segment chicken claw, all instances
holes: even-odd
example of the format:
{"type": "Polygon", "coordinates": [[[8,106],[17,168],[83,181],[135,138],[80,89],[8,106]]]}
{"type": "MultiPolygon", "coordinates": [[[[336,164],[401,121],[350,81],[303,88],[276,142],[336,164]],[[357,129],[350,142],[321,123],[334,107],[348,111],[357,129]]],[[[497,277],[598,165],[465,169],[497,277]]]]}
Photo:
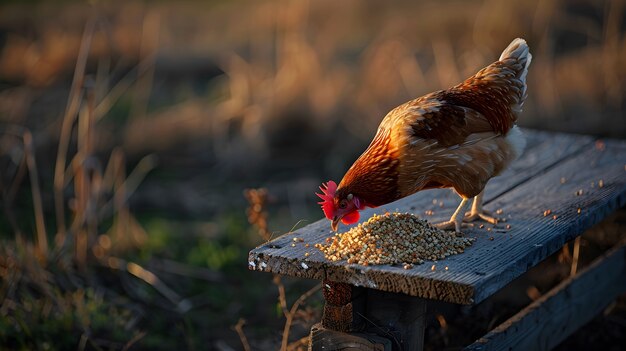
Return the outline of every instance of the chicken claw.
{"type": "Polygon", "coordinates": [[[471,211],[466,213],[463,220],[465,222],[472,222],[481,219],[487,222],[495,225],[499,223],[499,219],[493,216],[487,211],[483,209],[482,204],[483,200],[484,190],[480,193],[474,197],[474,201],[472,205],[471,211]]]}
{"type": "Polygon", "coordinates": [[[461,233],[461,228],[463,225],[463,220],[462,222],[463,215],[468,204],[469,199],[463,197],[457,209],[448,221],[443,222],[434,224],[434,226],[440,229],[445,230],[449,230],[454,229],[457,233],[461,233]]]}

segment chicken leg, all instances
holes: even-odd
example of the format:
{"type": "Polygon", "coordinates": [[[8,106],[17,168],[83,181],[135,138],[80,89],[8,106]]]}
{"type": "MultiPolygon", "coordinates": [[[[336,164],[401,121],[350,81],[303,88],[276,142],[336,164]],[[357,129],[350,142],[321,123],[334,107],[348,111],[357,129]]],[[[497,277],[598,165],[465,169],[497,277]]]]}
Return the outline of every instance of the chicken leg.
{"type": "Polygon", "coordinates": [[[461,202],[456,210],[451,217],[449,221],[447,221],[440,223],[434,224],[434,226],[440,229],[447,230],[454,229],[457,233],[461,232],[462,221],[466,208],[469,203],[469,199],[464,197],[463,196],[461,202]]]}
{"type": "Polygon", "coordinates": [[[474,200],[470,212],[466,213],[463,222],[472,222],[481,219],[492,224],[496,224],[500,221],[498,219],[492,216],[486,211],[482,207],[484,192],[484,190],[474,197],[474,200]]]}

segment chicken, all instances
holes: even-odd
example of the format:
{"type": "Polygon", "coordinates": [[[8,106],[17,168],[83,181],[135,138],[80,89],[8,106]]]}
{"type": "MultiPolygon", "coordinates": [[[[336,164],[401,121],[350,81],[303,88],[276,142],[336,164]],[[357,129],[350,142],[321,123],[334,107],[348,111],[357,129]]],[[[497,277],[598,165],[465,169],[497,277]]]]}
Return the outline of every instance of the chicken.
{"type": "Polygon", "coordinates": [[[348,224],[359,222],[359,210],[383,205],[425,189],[438,188],[453,188],[461,198],[461,203],[448,221],[436,225],[443,229],[453,229],[460,233],[463,222],[481,219],[496,224],[498,220],[488,215],[482,208],[483,191],[489,179],[499,174],[522,153],[525,143],[524,136],[515,124],[527,94],[526,78],[532,57],[525,39],[518,38],[512,41],[497,60],[460,84],[448,89],[431,93],[396,107],[385,116],[369,146],[353,164],[338,185],[333,180],[322,184],[319,202],[327,219],[332,220],[332,227],[336,232],[339,221],[348,224]],[[471,198],[474,198],[470,213],[465,212],[471,198]]]}

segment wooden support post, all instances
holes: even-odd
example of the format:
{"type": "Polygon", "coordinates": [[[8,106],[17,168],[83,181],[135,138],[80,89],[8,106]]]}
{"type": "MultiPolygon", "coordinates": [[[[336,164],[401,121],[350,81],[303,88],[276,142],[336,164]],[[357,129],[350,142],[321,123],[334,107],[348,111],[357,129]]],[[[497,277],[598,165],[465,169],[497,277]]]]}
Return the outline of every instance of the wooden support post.
{"type": "Polygon", "coordinates": [[[315,325],[311,331],[311,342],[309,350],[364,350],[397,351],[422,351],[425,326],[426,300],[406,295],[356,287],[348,284],[329,281],[323,281],[324,296],[326,301],[321,323],[315,325]]]}
{"type": "Polygon", "coordinates": [[[423,351],[424,335],[426,319],[426,300],[403,294],[394,293],[371,289],[367,289],[366,309],[364,315],[361,316],[367,325],[366,330],[390,339],[393,345],[393,350],[414,351],[423,351]]]}

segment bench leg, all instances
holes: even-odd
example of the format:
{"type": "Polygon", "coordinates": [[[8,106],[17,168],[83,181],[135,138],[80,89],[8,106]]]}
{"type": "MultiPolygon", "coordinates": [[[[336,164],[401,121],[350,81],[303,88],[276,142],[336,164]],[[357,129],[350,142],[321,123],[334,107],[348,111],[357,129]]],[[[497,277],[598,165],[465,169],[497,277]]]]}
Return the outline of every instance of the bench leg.
{"type": "Polygon", "coordinates": [[[397,345],[399,350],[422,351],[424,342],[424,335],[426,318],[426,300],[403,294],[393,293],[376,290],[368,289],[365,314],[366,324],[369,324],[367,329],[373,331],[378,330],[391,339],[394,345],[397,345]]]}
{"type": "Polygon", "coordinates": [[[323,286],[324,296],[326,301],[321,323],[315,325],[311,331],[311,338],[309,350],[353,350],[353,349],[394,351],[398,350],[409,351],[423,351],[426,307],[426,300],[406,295],[364,288],[355,287],[348,284],[324,281],[323,286]]]}

